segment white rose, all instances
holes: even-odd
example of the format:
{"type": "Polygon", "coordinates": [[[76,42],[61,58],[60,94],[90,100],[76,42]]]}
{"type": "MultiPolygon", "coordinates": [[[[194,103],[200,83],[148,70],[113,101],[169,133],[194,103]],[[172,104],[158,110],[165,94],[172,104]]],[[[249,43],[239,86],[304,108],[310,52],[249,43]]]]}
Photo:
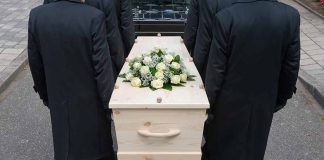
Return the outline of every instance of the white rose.
{"type": "Polygon", "coordinates": [[[163,80],[157,79],[159,80],[155,80],[151,81],[151,86],[154,88],[159,89],[163,87],[163,82],[164,84],[163,80]]]}
{"type": "Polygon", "coordinates": [[[133,65],[133,68],[136,70],[140,69],[142,67],[141,63],[137,62],[136,61],[133,65]]]}
{"type": "Polygon", "coordinates": [[[138,77],[134,77],[136,78],[132,78],[131,83],[132,86],[135,87],[140,87],[142,82],[141,81],[138,77]]]}
{"type": "Polygon", "coordinates": [[[150,70],[148,66],[142,66],[140,70],[140,72],[143,76],[144,75],[150,72],[150,70]]]}
{"type": "Polygon", "coordinates": [[[165,59],[167,63],[171,63],[173,61],[174,57],[171,55],[169,54],[165,56],[165,59]]]}
{"type": "Polygon", "coordinates": [[[140,55],[138,55],[138,57],[137,55],[135,59],[139,61],[140,61],[144,58],[140,55]]]}
{"type": "Polygon", "coordinates": [[[164,75],[163,71],[159,71],[155,73],[155,77],[158,79],[163,79],[164,77],[164,75]]]}
{"type": "Polygon", "coordinates": [[[156,68],[158,71],[162,71],[166,69],[166,65],[162,62],[161,62],[157,64],[156,68]]]}
{"type": "Polygon", "coordinates": [[[126,79],[126,80],[130,81],[133,77],[134,76],[130,73],[127,73],[125,77],[126,79]]]}
{"type": "Polygon", "coordinates": [[[171,77],[171,83],[174,84],[179,84],[181,79],[182,78],[178,75],[175,75],[171,77]]]}
{"type": "Polygon", "coordinates": [[[181,68],[181,65],[180,64],[176,62],[172,62],[171,67],[172,68],[177,70],[181,68]]]}
{"type": "Polygon", "coordinates": [[[146,65],[149,65],[152,61],[153,60],[149,57],[144,57],[143,63],[146,65]]]}
{"type": "Polygon", "coordinates": [[[188,78],[187,74],[180,74],[181,82],[187,82],[187,78],[188,78]]]}

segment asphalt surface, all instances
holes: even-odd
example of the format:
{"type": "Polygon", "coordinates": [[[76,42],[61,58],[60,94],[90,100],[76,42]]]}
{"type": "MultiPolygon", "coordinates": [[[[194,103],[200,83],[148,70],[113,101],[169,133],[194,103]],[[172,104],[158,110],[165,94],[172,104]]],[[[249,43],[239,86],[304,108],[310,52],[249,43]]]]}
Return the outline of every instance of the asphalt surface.
{"type": "MultiPolygon", "coordinates": [[[[53,160],[53,149],[49,111],[46,107],[43,106],[37,94],[35,94],[32,88],[32,79],[28,68],[26,68],[5,92],[0,95],[0,160],[53,160]]],[[[268,145],[265,157],[266,160],[324,160],[324,114],[323,109],[319,107],[310,95],[299,85],[299,89],[297,94],[284,109],[275,115],[269,139],[268,145]]]]}

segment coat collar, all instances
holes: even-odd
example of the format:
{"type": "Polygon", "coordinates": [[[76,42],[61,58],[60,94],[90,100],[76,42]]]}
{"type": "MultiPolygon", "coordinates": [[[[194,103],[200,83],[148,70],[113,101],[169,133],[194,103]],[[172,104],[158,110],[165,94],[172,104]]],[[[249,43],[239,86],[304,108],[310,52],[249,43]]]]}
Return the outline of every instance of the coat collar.
{"type": "Polygon", "coordinates": [[[237,1],[233,2],[233,4],[238,3],[247,3],[251,2],[264,1],[272,1],[277,2],[277,0],[235,0],[237,1]]]}

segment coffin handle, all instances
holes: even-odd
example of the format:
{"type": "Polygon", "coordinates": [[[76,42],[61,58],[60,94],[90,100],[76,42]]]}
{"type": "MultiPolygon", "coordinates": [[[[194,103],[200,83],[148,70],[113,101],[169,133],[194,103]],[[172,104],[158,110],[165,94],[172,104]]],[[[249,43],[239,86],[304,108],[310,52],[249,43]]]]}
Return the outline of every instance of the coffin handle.
{"type": "Polygon", "coordinates": [[[148,137],[163,138],[167,138],[177,136],[179,135],[181,131],[177,129],[169,129],[169,132],[163,133],[152,133],[152,132],[148,130],[144,130],[144,129],[142,130],[138,130],[138,134],[144,137],[148,137]]]}

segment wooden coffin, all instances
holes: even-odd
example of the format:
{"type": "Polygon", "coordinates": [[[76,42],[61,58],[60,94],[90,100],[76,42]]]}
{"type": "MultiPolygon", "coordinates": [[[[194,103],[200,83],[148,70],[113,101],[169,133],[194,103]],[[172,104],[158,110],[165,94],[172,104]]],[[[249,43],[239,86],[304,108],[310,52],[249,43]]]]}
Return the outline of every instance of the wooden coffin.
{"type": "MultiPolygon", "coordinates": [[[[162,90],[153,91],[148,88],[133,88],[130,83],[124,83],[122,78],[118,78],[110,103],[110,107],[113,111],[113,117],[116,131],[118,146],[118,160],[199,160],[201,156],[201,149],[203,126],[206,119],[206,110],[209,106],[207,96],[203,87],[203,83],[193,62],[189,54],[180,37],[138,37],[129,56],[130,59],[147,52],[158,46],[162,48],[166,48],[170,51],[175,52],[181,56],[188,71],[193,75],[197,76],[194,81],[186,83],[184,87],[174,87],[172,91],[162,90]]],[[[129,68],[127,61],[120,73],[126,73],[129,68]]]]}

